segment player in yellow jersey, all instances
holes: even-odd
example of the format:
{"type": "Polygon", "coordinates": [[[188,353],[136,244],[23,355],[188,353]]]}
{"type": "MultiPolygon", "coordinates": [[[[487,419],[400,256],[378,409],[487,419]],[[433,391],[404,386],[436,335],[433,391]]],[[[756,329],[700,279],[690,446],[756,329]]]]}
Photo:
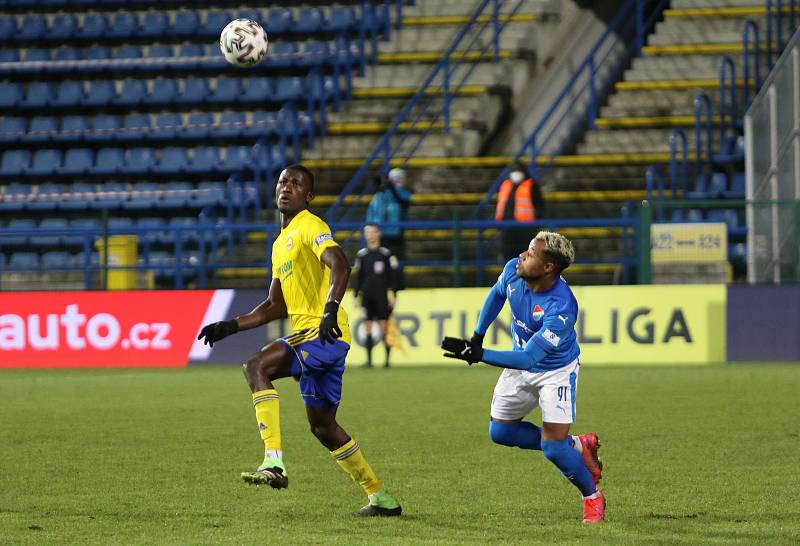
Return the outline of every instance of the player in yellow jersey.
{"type": "Polygon", "coordinates": [[[302,165],[291,165],[281,172],[276,187],[277,208],[281,214],[281,232],[272,247],[272,279],[267,299],[250,312],[232,319],[205,325],[197,337],[210,345],[236,332],[257,327],[286,316],[290,317],[293,333],[266,345],[242,366],[252,392],[258,426],[265,448],[264,462],[254,471],[241,473],[244,481],[254,484],[267,484],[274,488],[288,487],[288,478],[282,455],[278,394],[271,381],[291,376],[298,380],[312,434],[330,451],[333,458],[363,488],[370,502],[354,514],[360,516],[397,516],[402,513],[398,501],[386,491],[363,455],[359,446],[335,420],[341,397],[342,377],[351,339],[347,315],[339,305],[347,287],[350,270],[345,254],[333,239],[328,224],[307,209],[314,197],[314,175],[302,165]]]}

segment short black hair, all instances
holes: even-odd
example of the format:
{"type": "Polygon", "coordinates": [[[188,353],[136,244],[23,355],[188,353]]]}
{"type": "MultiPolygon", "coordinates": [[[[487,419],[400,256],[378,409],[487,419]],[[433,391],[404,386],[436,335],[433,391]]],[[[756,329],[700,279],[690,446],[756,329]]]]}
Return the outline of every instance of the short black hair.
{"type": "Polygon", "coordinates": [[[313,192],[315,184],[315,179],[314,175],[308,168],[301,164],[293,164],[286,167],[285,170],[293,170],[303,172],[308,178],[310,182],[311,188],[310,188],[313,192]]]}

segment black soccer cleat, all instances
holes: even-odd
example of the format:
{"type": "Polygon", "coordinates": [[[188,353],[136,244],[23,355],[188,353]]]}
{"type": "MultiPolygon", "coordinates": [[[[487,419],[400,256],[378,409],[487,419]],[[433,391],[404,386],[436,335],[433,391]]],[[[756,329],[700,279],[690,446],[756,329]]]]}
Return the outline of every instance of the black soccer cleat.
{"type": "Polygon", "coordinates": [[[399,505],[393,508],[386,508],[376,505],[368,504],[352,514],[354,517],[385,517],[400,516],[402,512],[402,508],[399,505]]]}
{"type": "Polygon", "coordinates": [[[282,489],[288,487],[288,478],[284,473],[283,469],[276,467],[259,469],[253,472],[242,472],[241,477],[245,482],[254,485],[268,485],[275,489],[282,489]]]}

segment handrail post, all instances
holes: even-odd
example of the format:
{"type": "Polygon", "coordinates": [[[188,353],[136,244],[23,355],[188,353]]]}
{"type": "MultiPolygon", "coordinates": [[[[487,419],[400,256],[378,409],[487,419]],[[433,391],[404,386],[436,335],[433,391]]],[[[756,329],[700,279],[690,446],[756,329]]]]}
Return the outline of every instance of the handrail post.
{"type": "Polygon", "coordinates": [[[500,4],[499,0],[493,0],[492,20],[493,26],[493,37],[494,59],[495,63],[500,61],[500,38],[499,38],[501,30],[499,19],[500,4]]]}
{"type": "Polygon", "coordinates": [[[725,123],[726,113],[729,109],[731,127],[735,127],[736,123],[736,79],[735,66],[732,59],[729,56],[725,56],[722,61],[720,71],[720,146],[724,142],[725,132],[725,123]],[[730,74],[730,86],[726,88],[726,75],[730,74]],[[727,103],[726,97],[730,97],[730,104],[727,103]]]}
{"type": "Polygon", "coordinates": [[[640,203],[639,210],[638,241],[638,253],[639,257],[638,272],[638,284],[646,285],[651,283],[651,238],[652,210],[648,201],[645,200],[640,203]]]}
{"type": "Polygon", "coordinates": [[[751,102],[751,97],[757,92],[760,87],[760,43],[758,25],[753,20],[746,20],[743,26],[743,58],[745,111],[751,102]],[[752,95],[750,91],[750,80],[752,76],[754,79],[754,90],[752,95]],[[750,74],[752,61],[754,75],[750,74]]]}
{"type": "Polygon", "coordinates": [[[634,45],[636,57],[640,57],[643,49],[645,28],[644,27],[644,0],[636,0],[635,7],[635,40],[634,45]]]}
{"type": "Polygon", "coordinates": [[[682,161],[681,168],[683,180],[682,183],[684,193],[688,192],[688,169],[687,146],[687,139],[685,133],[682,129],[675,129],[670,136],[669,140],[670,154],[670,181],[671,199],[677,199],[677,179],[678,175],[676,140],[681,140],[681,145],[682,161]]]}
{"type": "Polygon", "coordinates": [[[702,161],[709,161],[711,156],[712,134],[712,109],[710,97],[704,92],[700,92],[696,97],[694,102],[695,124],[695,151],[696,155],[695,162],[695,171],[699,172],[702,161]],[[705,117],[705,132],[702,125],[705,117]],[[705,146],[703,146],[703,139],[705,139],[705,146]]]}
{"type": "Polygon", "coordinates": [[[594,55],[592,52],[589,57],[589,81],[590,101],[588,110],[589,116],[589,126],[592,131],[596,130],[597,105],[598,101],[595,77],[596,73],[595,60],[594,55]]]}
{"type": "Polygon", "coordinates": [[[444,104],[444,109],[443,113],[445,130],[446,134],[450,134],[450,122],[451,118],[450,113],[450,102],[451,98],[450,93],[450,61],[449,57],[444,60],[443,71],[444,104]]]}

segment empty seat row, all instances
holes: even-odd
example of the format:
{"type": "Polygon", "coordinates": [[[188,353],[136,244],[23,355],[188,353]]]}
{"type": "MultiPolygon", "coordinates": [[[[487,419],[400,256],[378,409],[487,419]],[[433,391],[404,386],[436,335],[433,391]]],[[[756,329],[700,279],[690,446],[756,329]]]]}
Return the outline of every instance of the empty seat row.
{"type": "Polygon", "coordinates": [[[721,223],[726,224],[728,231],[728,235],[732,237],[740,237],[745,235],[747,230],[746,226],[738,211],[733,209],[713,209],[709,210],[705,213],[700,209],[677,209],[672,212],[672,221],[677,223],[686,222],[693,223],[698,222],[721,223]]]}
{"type": "MultiPolygon", "coordinates": [[[[22,252],[12,252],[7,259],[4,254],[0,252],[0,269],[7,271],[15,271],[22,272],[42,269],[81,270],[86,267],[88,258],[88,265],[93,268],[97,268],[101,265],[98,252],[72,254],[66,251],[51,251],[43,252],[40,256],[37,252],[26,251],[22,252]]],[[[143,270],[152,270],[157,279],[169,279],[178,274],[176,257],[171,253],[161,250],[144,252],[137,262],[137,268],[143,270]]],[[[193,250],[184,252],[182,256],[180,274],[185,278],[196,275],[196,268],[207,266],[207,259],[202,261],[200,252],[193,250]]]]}
{"type": "Polygon", "coordinates": [[[96,40],[142,38],[161,38],[218,37],[223,28],[234,18],[248,18],[263,24],[269,35],[306,35],[322,33],[344,33],[357,30],[362,24],[378,32],[388,26],[389,10],[384,6],[375,9],[370,6],[363,15],[348,5],[330,8],[329,16],[320,7],[306,7],[299,10],[296,17],[291,9],[272,8],[266,11],[249,9],[231,11],[213,10],[204,13],[196,10],[180,10],[172,13],[154,10],[140,13],[123,11],[110,16],[105,13],[88,13],[79,17],[71,13],[58,13],[49,23],[45,15],[6,16],[0,19],[0,42],[29,42],[35,40],[54,41],[62,42],[66,40],[96,40]]]}
{"type": "MultiPolygon", "coordinates": [[[[114,51],[108,46],[95,46],[84,50],[67,46],[56,49],[30,48],[21,52],[17,49],[0,49],[0,76],[92,74],[104,74],[111,68],[118,73],[166,72],[176,70],[190,71],[205,70],[216,72],[225,70],[236,71],[223,58],[216,43],[204,44],[191,43],[178,46],[160,44],[150,45],[144,52],[142,47],[135,45],[123,45],[114,51]]],[[[295,42],[278,43],[271,46],[269,55],[252,70],[262,73],[266,71],[285,70],[306,71],[318,66],[337,65],[345,69],[352,66],[360,56],[358,47],[345,41],[333,43],[314,41],[307,41],[301,49],[295,42]]]]}
{"type": "MultiPolygon", "coordinates": [[[[77,182],[68,186],[56,183],[43,183],[34,190],[31,185],[16,183],[9,185],[0,196],[0,211],[11,212],[27,211],[32,212],[71,211],[115,209],[135,211],[185,209],[202,209],[208,207],[223,207],[229,205],[238,205],[242,197],[240,189],[234,187],[227,191],[224,182],[201,182],[196,186],[188,182],[169,182],[163,185],[152,182],[143,182],[131,185],[113,182],[98,186],[83,182],[77,182]]],[[[257,193],[254,188],[244,197],[248,200],[254,199],[257,193]]]]}
{"type": "Polygon", "coordinates": [[[254,139],[264,136],[311,136],[314,127],[311,119],[304,114],[298,115],[291,110],[285,109],[279,112],[260,111],[250,114],[243,112],[228,112],[216,116],[210,113],[197,113],[186,115],[175,113],[164,113],[153,115],[135,113],[124,116],[109,114],[99,114],[93,117],[78,115],[67,115],[60,119],[54,116],[37,116],[29,118],[10,116],[0,118],[0,144],[38,144],[59,143],[72,144],[84,142],[135,142],[145,140],[162,141],[177,140],[198,140],[210,138],[231,139],[245,138],[254,139]]]}
{"type": "Polygon", "coordinates": [[[243,78],[217,77],[213,90],[208,79],[192,78],[183,79],[158,78],[154,80],[127,79],[123,81],[117,91],[117,81],[98,80],[87,83],[82,81],[63,81],[56,85],[46,82],[32,82],[27,87],[21,83],[7,82],[0,83],[0,108],[40,109],[45,108],[92,107],[154,105],[250,104],[267,103],[278,105],[302,101],[308,99],[319,101],[335,100],[339,93],[338,83],[331,77],[315,78],[286,77],[273,79],[267,77],[243,78]]]}
{"type": "Polygon", "coordinates": [[[728,183],[728,178],[725,173],[717,172],[712,174],[704,173],[697,174],[694,187],[686,196],[687,199],[697,200],[716,199],[720,198],[731,199],[744,199],[746,195],[745,181],[745,177],[744,173],[736,173],[731,176],[730,185],[728,183]]]}
{"type": "Polygon", "coordinates": [[[199,146],[195,148],[166,147],[162,149],[139,147],[126,150],[121,148],[102,148],[96,151],[86,148],[73,148],[63,152],[58,149],[40,149],[33,152],[26,150],[5,150],[0,163],[0,176],[5,177],[33,176],[38,177],[95,175],[102,176],[159,174],[163,175],[180,174],[204,174],[232,172],[250,168],[254,158],[253,148],[249,146],[231,146],[222,149],[212,146],[199,146]]]}
{"type": "MultiPolygon", "coordinates": [[[[47,218],[37,224],[35,220],[26,218],[11,220],[6,229],[13,230],[10,235],[4,235],[0,244],[1,248],[46,247],[60,247],[93,246],[95,240],[102,235],[103,231],[100,221],[94,218],[78,218],[70,220],[63,218],[47,218]]],[[[178,240],[184,243],[195,244],[201,242],[216,244],[227,242],[231,235],[226,231],[218,229],[214,223],[199,223],[197,217],[175,217],[167,221],[161,217],[143,217],[135,221],[128,217],[115,217],[108,220],[108,229],[110,233],[122,231],[137,235],[142,246],[161,245],[172,245],[178,240]]]]}

